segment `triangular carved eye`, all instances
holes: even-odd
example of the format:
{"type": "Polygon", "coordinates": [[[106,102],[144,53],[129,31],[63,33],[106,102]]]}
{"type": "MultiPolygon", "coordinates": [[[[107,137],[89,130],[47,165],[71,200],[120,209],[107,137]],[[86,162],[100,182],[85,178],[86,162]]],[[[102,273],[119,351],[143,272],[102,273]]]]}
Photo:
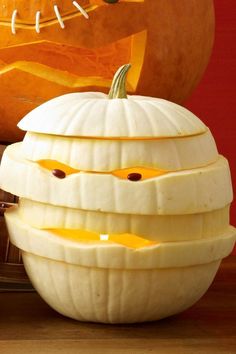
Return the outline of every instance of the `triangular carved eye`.
{"type": "Polygon", "coordinates": [[[141,167],[134,167],[104,172],[91,170],[84,171],[76,169],[66,164],[60,162],[56,160],[44,159],[46,160],[40,160],[36,161],[40,167],[44,168],[52,172],[53,175],[58,178],[64,178],[69,175],[78,173],[83,172],[101,174],[110,174],[116,177],[123,179],[127,179],[134,182],[144,180],[161,176],[165,174],[174,171],[153,168],[141,167]]]}
{"type": "Polygon", "coordinates": [[[137,167],[126,168],[118,170],[115,170],[111,172],[112,175],[118,177],[118,178],[127,179],[130,181],[135,182],[157,177],[161,176],[172,171],[168,170],[164,170],[160,169],[143,167],[137,167]]]}

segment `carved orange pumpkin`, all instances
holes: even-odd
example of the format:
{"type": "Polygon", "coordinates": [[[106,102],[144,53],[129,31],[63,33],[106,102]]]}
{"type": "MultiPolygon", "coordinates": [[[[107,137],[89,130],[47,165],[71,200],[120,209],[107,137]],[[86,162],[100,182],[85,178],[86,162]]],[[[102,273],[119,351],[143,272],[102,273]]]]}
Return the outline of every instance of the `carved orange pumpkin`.
{"type": "Polygon", "coordinates": [[[185,99],[197,84],[207,64],[213,43],[214,21],[213,0],[79,0],[75,1],[71,0],[0,0],[0,141],[16,141],[23,135],[15,129],[16,124],[25,114],[36,106],[53,97],[69,92],[95,90],[107,92],[114,74],[118,67],[127,62],[133,65],[128,77],[128,92],[145,95],[162,97],[180,103],[185,99]]]}

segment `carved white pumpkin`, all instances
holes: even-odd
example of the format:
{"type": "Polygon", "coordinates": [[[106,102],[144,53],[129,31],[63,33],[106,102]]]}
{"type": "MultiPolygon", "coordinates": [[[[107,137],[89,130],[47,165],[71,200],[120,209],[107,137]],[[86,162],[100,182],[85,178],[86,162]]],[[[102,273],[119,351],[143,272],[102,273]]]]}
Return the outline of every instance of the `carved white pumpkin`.
{"type": "Polygon", "coordinates": [[[4,154],[0,171],[0,184],[3,189],[20,196],[19,207],[7,210],[6,217],[11,241],[22,250],[26,270],[36,289],[51,306],[64,315],[80,320],[115,323],[154,320],[177,313],[189,307],[201,297],[212,281],[222,259],[231,252],[235,239],[235,229],[229,225],[229,206],[232,200],[232,191],[229,167],[226,159],[218,154],[214,140],[208,128],[195,116],[184,108],[164,100],[138,96],[125,96],[125,77],[129,66],[123,66],[115,77],[109,96],[101,93],[78,93],[65,95],[49,101],[28,114],[19,124],[20,129],[28,131],[23,142],[9,146],[4,154]]]}

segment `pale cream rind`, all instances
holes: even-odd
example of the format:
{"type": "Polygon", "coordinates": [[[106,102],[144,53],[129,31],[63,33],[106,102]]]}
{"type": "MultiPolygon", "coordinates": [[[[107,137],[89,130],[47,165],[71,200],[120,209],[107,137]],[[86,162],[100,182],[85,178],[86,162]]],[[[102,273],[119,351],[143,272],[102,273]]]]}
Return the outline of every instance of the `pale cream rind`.
{"type": "Polygon", "coordinates": [[[141,96],[128,96],[128,99],[108,99],[106,94],[100,93],[89,92],[87,93],[74,93],[61,96],[53,99],[41,105],[26,115],[17,126],[22,130],[41,133],[67,136],[88,137],[126,137],[130,138],[135,137],[167,137],[186,136],[204,133],[207,129],[203,122],[187,109],[166,100],[141,96]]]}
{"type": "Polygon", "coordinates": [[[41,296],[50,306],[63,315],[82,321],[86,321],[110,323],[131,323],[157,320],[180,312],[193,305],[205,292],[212,282],[221,261],[216,261],[193,266],[162,269],[140,269],[136,270],[89,267],[85,267],[53,260],[23,251],[22,256],[26,270],[35,288],[41,296]]]}
{"type": "Polygon", "coordinates": [[[63,179],[58,179],[47,170],[41,167],[36,163],[25,160],[20,153],[20,143],[8,146],[3,155],[0,173],[1,188],[21,197],[55,205],[88,210],[136,214],[147,214],[151,215],[162,214],[168,215],[200,213],[222,208],[232,201],[232,191],[230,173],[228,163],[224,157],[220,156],[216,162],[206,167],[166,174],[162,176],[137,182],[121,179],[110,174],[82,173],[70,175],[63,179]]]}
{"type": "Polygon", "coordinates": [[[155,320],[178,313],[193,305],[204,293],[210,285],[223,258],[229,255],[233,248],[236,237],[236,229],[229,225],[229,207],[233,198],[230,172],[227,160],[218,153],[214,139],[210,131],[200,119],[183,107],[162,99],[137,96],[109,100],[106,94],[89,92],[68,94],[49,101],[38,107],[24,117],[18,126],[27,132],[23,142],[8,146],[3,155],[0,171],[0,188],[20,197],[19,205],[10,208],[4,213],[11,242],[21,250],[25,268],[35,288],[47,303],[62,314],[78,320],[109,323],[127,323],[155,320]]]}
{"type": "Polygon", "coordinates": [[[76,169],[88,171],[112,171],[118,169],[143,166],[142,167],[173,170],[189,169],[207,165],[216,161],[218,157],[218,154],[215,142],[210,131],[209,130],[199,135],[182,138],[176,138],[149,140],[116,140],[82,139],[33,133],[28,132],[25,137],[22,143],[21,150],[24,157],[30,160],[35,161],[46,159],[56,160],[72,167],[76,169]]]}
{"type": "Polygon", "coordinates": [[[18,212],[22,221],[35,228],[42,229],[83,229],[97,232],[101,234],[115,234],[130,233],[160,242],[191,240],[206,238],[216,237],[223,233],[228,229],[229,223],[229,205],[221,209],[209,212],[203,213],[183,215],[135,215],[129,214],[107,213],[62,207],[41,203],[22,198],[19,200],[19,207],[18,212]]]}
{"type": "Polygon", "coordinates": [[[209,239],[190,241],[160,243],[156,245],[134,250],[134,249],[116,244],[103,242],[74,242],[58,236],[48,231],[36,229],[22,222],[18,215],[17,208],[12,208],[6,212],[6,221],[12,243],[23,251],[54,260],[82,266],[115,269],[146,269],[165,268],[182,267],[208,263],[224,258],[231,252],[235,241],[235,228],[230,225],[225,233],[218,237],[209,239]]]}

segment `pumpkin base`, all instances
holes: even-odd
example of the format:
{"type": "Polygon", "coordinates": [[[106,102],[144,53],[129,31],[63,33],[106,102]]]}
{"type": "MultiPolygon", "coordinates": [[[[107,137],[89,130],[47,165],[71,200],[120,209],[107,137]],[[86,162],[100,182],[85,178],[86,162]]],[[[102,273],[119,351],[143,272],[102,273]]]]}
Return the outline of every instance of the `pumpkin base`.
{"type": "Polygon", "coordinates": [[[132,323],[158,320],[184,311],[200,299],[212,282],[220,264],[220,260],[205,264],[186,267],[159,269],[141,269],[137,270],[100,268],[79,266],[42,257],[23,251],[23,259],[26,270],[35,288],[43,299],[54,309],[62,315],[81,321],[116,324],[121,323],[132,323]]]}

